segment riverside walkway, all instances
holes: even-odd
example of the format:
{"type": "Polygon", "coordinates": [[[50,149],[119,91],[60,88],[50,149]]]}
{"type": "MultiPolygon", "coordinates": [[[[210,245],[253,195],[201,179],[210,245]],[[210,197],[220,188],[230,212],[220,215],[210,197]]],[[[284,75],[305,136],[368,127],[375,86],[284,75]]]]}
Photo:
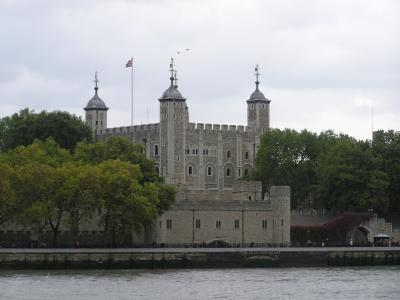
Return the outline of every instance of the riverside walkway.
{"type": "Polygon", "coordinates": [[[0,248],[0,269],[88,269],[92,268],[101,269],[137,269],[150,268],[154,269],[171,268],[206,268],[269,267],[316,267],[337,266],[400,265],[400,247],[278,247],[269,248],[0,248]]]}
{"type": "Polygon", "coordinates": [[[255,253],[264,252],[323,252],[387,252],[400,251],[400,246],[394,247],[257,247],[235,248],[0,248],[0,253],[34,253],[38,254],[43,253],[43,254],[76,253],[88,253],[86,254],[95,253],[218,253],[225,252],[229,253],[236,252],[253,252],[255,253]]]}

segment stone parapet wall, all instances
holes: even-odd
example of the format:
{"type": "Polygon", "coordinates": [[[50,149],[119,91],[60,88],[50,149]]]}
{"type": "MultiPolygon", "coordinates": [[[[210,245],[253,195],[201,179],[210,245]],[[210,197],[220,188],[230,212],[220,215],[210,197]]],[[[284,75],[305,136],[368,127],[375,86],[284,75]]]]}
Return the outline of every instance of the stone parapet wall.
{"type": "Polygon", "coordinates": [[[155,123],[151,124],[147,124],[130,126],[120,127],[108,128],[104,130],[99,130],[95,133],[98,135],[105,135],[122,134],[126,134],[134,132],[143,131],[148,131],[159,130],[160,124],[158,123],[155,123]]]}
{"type": "Polygon", "coordinates": [[[208,131],[227,132],[225,131],[238,132],[242,132],[259,133],[261,132],[260,128],[255,128],[247,126],[241,125],[233,125],[221,124],[201,123],[188,123],[188,130],[208,131]]]}

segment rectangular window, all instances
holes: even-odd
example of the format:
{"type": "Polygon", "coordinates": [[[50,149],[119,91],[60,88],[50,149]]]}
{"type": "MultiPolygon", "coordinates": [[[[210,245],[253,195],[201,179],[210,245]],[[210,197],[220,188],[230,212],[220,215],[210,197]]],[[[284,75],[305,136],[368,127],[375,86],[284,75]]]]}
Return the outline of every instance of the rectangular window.
{"type": "Polygon", "coordinates": [[[217,220],[216,223],[216,227],[217,229],[221,229],[221,221],[217,220]]]}
{"type": "Polygon", "coordinates": [[[267,229],[268,225],[267,220],[262,220],[262,227],[263,229],[267,229]]]}
{"type": "Polygon", "coordinates": [[[235,229],[238,229],[240,227],[240,223],[238,219],[236,219],[234,223],[235,229]]]}
{"type": "Polygon", "coordinates": [[[284,224],[284,220],[282,218],[281,220],[281,226],[285,225],[284,224]]]}
{"type": "Polygon", "coordinates": [[[171,229],[172,227],[172,221],[173,220],[169,219],[167,221],[167,229],[171,229]]]}
{"type": "Polygon", "coordinates": [[[201,223],[200,219],[196,219],[195,222],[195,228],[200,229],[201,227],[201,223]]]}

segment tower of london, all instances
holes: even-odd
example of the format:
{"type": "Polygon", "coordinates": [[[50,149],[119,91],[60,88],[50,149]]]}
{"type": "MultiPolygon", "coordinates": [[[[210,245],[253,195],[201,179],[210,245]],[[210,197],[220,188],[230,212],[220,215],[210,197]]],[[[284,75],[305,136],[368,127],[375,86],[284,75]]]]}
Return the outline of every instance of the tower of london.
{"type": "Polygon", "coordinates": [[[247,126],[190,122],[187,100],[178,89],[173,64],[171,64],[169,86],[159,98],[159,123],[112,128],[107,128],[107,115],[108,107],[98,94],[97,77],[96,79],[95,94],[84,109],[86,122],[93,130],[96,140],[101,142],[112,136],[123,136],[132,142],[143,144],[147,158],[154,161],[158,173],[165,178],[166,183],[175,185],[177,190],[176,200],[172,208],[158,218],[157,222],[137,239],[143,243],[184,244],[201,244],[219,241],[234,244],[290,244],[290,187],[271,187],[267,193],[263,194],[261,182],[241,179],[247,177],[253,168],[261,137],[270,127],[270,100],[264,96],[259,87],[258,66],[256,70],[255,89],[247,100],[247,126]]]}

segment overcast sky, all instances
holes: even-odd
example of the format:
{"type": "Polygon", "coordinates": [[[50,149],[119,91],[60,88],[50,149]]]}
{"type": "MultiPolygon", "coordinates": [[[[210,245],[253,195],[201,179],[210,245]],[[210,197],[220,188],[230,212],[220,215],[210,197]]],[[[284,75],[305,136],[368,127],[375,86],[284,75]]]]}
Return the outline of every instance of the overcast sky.
{"type": "Polygon", "coordinates": [[[246,125],[246,101],[254,89],[254,65],[260,65],[260,88],[267,98],[271,99],[271,127],[305,129],[316,131],[331,129],[361,138],[370,138],[372,126],[372,108],[374,113],[374,129],[400,129],[400,1],[392,0],[324,0],[281,0],[277,1],[199,0],[188,1],[80,0],[57,1],[47,0],[0,0],[0,117],[13,114],[26,106],[35,110],[64,110],[83,116],[83,108],[93,95],[94,71],[99,71],[99,94],[109,108],[108,115],[109,127],[130,125],[130,69],[124,68],[129,57],[134,56],[134,124],[158,122],[158,99],[169,84],[169,61],[171,56],[175,57],[180,92],[187,98],[191,122],[246,125]]]}

